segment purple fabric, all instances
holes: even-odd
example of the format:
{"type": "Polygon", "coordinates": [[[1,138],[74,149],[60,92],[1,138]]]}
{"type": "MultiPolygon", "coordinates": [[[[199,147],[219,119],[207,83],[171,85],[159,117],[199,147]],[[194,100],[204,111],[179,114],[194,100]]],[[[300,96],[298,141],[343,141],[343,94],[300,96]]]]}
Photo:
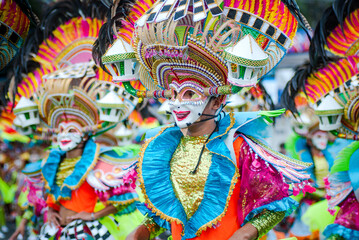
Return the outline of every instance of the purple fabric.
{"type": "Polygon", "coordinates": [[[347,228],[359,231],[359,203],[356,198],[354,194],[354,192],[351,192],[346,199],[339,204],[340,209],[337,215],[336,219],[334,223],[337,224],[341,225],[347,228]]]}
{"type": "Polygon", "coordinates": [[[247,215],[255,209],[260,207],[285,198],[289,196],[288,189],[289,185],[285,183],[281,174],[272,166],[264,161],[250,148],[248,144],[244,141],[239,154],[239,158],[240,160],[238,168],[241,175],[240,190],[240,195],[238,205],[238,214],[239,224],[243,223],[247,215]]]}

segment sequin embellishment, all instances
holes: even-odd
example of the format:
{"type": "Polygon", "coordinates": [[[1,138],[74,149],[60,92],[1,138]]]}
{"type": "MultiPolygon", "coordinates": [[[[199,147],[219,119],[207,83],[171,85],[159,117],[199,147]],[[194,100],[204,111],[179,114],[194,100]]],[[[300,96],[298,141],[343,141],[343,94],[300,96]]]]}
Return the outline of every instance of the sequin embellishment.
{"type": "Polygon", "coordinates": [[[181,138],[181,141],[173,155],[170,163],[171,175],[171,180],[174,191],[177,197],[181,203],[186,213],[188,220],[196,212],[203,198],[205,185],[209,172],[212,156],[210,152],[205,148],[199,165],[196,174],[189,173],[195,168],[202,148],[208,136],[192,137],[186,136],[181,138]]]}

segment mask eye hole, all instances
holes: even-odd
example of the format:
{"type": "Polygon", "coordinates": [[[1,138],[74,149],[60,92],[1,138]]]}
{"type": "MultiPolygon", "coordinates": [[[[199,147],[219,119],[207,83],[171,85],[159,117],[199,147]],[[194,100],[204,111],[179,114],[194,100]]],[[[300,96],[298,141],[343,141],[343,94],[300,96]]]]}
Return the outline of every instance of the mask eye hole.
{"type": "Polygon", "coordinates": [[[60,126],[59,132],[62,133],[64,132],[64,127],[62,126],[60,126]]]}
{"type": "Polygon", "coordinates": [[[181,97],[185,100],[199,100],[201,99],[201,95],[196,92],[197,91],[189,90],[189,89],[185,91],[182,96],[184,97],[181,97]]]}
{"type": "Polygon", "coordinates": [[[172,90],[172,95],[170,99],[170,100],[175,101],[178,95],[177,91],[176,90],[172,90]]]}
{"type": "Polygon", "coordinates": [[[69,128],[69,133],[77,133],[78,131],[76,129],[72,128],[70,130],[69,128]]]}

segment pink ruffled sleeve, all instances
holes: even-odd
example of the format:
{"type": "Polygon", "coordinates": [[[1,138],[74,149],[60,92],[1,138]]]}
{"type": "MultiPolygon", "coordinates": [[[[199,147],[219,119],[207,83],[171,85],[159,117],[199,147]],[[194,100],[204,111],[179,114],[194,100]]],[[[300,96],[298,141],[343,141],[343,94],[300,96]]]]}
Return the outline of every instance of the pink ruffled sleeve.
{"type": "Polygon", "coordinates": [[[243,225],[249,221],[254,217],[265,210],[276,212],[285,212],[286,217],[297,207],[297,203],[294,200],[290,198],[288,190],[289,186],[284,180],[284,177],[269,163],[265,161],[253,151],[249,145],[240,138],[235,141],[242,141],[240,148],[236,147],[236,143],[234,144],[237,158],[238,160],[238,166],[241,180],[240,185],[240,195],[238,205],[238,216],[239,222],[243,225]]]}

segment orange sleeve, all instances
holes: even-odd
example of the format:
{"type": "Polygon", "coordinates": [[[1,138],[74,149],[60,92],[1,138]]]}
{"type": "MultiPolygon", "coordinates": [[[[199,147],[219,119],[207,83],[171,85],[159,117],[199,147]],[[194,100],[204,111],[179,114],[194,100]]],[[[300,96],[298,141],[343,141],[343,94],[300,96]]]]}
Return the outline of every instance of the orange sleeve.
{"type": "Polygon", "coordinates": [[[60,205],[55,203],[55,201],[51,195],[48,195],[46,202],[49,208],[50,207],[54,209],[54,210],[59,211],[60,209],[60,205]]]}

